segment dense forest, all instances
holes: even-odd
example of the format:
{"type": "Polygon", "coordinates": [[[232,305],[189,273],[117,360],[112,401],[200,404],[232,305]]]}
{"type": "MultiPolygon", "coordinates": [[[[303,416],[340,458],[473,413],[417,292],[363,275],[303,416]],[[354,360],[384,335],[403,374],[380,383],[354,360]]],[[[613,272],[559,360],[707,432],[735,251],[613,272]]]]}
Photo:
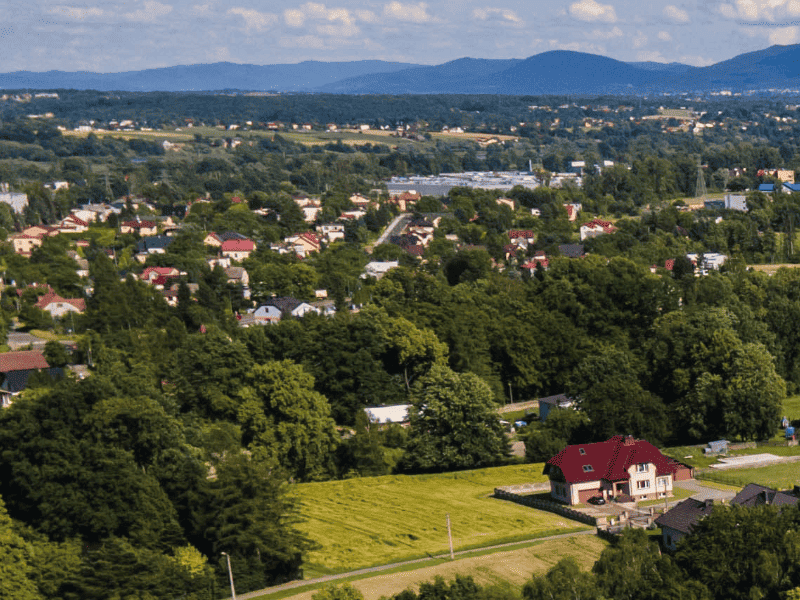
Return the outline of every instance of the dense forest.
{"type": "MultiPolygon", "coordinates": [[[[581,407],[520,431],[529,461],[544,461],[568,443],[594,441],[625,432],[660,445],[769,438],[778,426],[781,400],[800,389],[800,271],[785,268],[770,276],[751,265],[800,262],[794,242],[800,195],[746,191],[748,212],[710,208],[685,210],[701,176],[708,191],[741,191],[774,180],[773,169],[800,169],[793,109],[769,99],[706,100],[699,119],[724,124],[702,134],[663,131],[661,122],[636,120],[660,107],[630,99],[630,110],[605,112],[598,107],[624,103],[620,98],[580,101],[559,98],[290,96],[257,98],[200,95],[60,93],[60,98],[0,104],[0,181],[28,195],[29,207],[20,215],[0,203],[0,226],[4,237],[32,224],[54,223],[83,203],[121,201],[121,212],[81,233],[49,237],[27,258],[0,246],[0,265],[6,286],[0,301],[2,331],[42,331],[75,341],[68,352],[54,340],[44,349],[49,365],[88,364],[87,379],[34,377],[24,394],[0,415],[0,552],[4,553],[0,592],[14,598],[213,598],[225,593],[224,551],[240,565],[236,586],[243,592],[301,576],[304,555],[314,544],[295,531],[297,511],[286,490],[294,483],[359,476],[446,471],[512,462],[495,408],[506,402],[567,392],[581,407]],[[373,246],[377,234],[398,214],[385,191],[391,175],[527,168],[529,160],[543,180],[578,159],[588,164],[581,186],[490,191],[456,187],[443,197],[422,197],[413,216],[440,218],[432,240],[420,257],[393,243],[373,246]],[[308,143],[289,131],[267,132],[258,123],[277,120],[289,122],[417,123],[422,139],[308,143]],[[174,152],[155,139],[101,134],[69,135],[57,127],[127,118],[152,127],[255,122],[234,132],[200,128],[174,152]],[[354,192],[371,197],[376,205],[345,225],[345,237],[306,258],[274,252],[269,245],[352,210],[354,192]],[[209,231],[234,231],[257,241],[258,249],[240,264],[250,273],[250,299],[209,261],[203,239],[209,231]],[[335,316],[310,315],[265,327],[240,328],[237,316],[277,295],[311,301],[324,289],[337,308],[335,316]],[[119,233],[120,221],[170,215],[182,225],[165,251],[137,262],[138,235],[119,233]],[[581,215],[612,219],[617,232],[585,240],[583,259],[568,258],[562,247],[579,241],[580,221],[570,221],[565,205],[581,205],[581,215]],[[483,147],[470,139],[426,137],[422,121],[430,131],[444,124],[518,135],[517,139],[483,147]],[[55,320],[34,305],[48,285],[64,297],[86,299],[86,312],[55,320]],[[410,428],[371,428],[364,407],[412,403],[410,428]],[[137,275],[155,265],[181,270],[175,307],[137,275]],[[688,254],[727,254],[723,269],[699,276],[688,254]],[[378,280],[361,276],[369,260],[397,260],[400,265],[378,280]],[[296,198],[319,196],[322,208],[317,223],[306,223],[296,198]],[[511,229],[530,231],[531,244],[509,251],[511,229]],[[539,251],[548,257],[547,267],[525,267],[539,251]],[[597,117],[614,123],[586,129],[583,120],[597,117]],[[88,262],[89,277],[77,274],[75,256],[88,262]],[[45,184],[64,180],[70,187],[53,193],[45,184]],[[54,112],[51,120],[23,118],[33,112],[54,112]],[[224,144],[234,134],[242,142],[234,148],[224,144]]],[[[575,597],[640,597],[614,588],[609,564],[641,551],[647,541],[625,538],[587,575],[567,564],[525,588],[526,599],[561,597],[560,581],[574,581],[575,597]]],[[[654,590],[658,581],[673,581],[671,597],[722,597],[691,556],[661,559],[648,550],[636,588],[654,590]]],[[[764,553],[777,581],[750,583],[771,598],[799,584],[784,562],[764,553]]]]}

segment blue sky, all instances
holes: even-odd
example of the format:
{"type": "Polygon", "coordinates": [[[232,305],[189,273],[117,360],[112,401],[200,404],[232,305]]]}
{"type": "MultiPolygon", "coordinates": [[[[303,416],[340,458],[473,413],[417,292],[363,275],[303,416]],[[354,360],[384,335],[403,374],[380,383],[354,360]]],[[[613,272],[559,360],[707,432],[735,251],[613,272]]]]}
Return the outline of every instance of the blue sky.
{"type": "Polygon", "coordinates": [[[601,54],[625,61],[647,60],[705,65],[775,44],[800,43],[800,0],[697,0],[665,4],[634,0],[451,0],[420,2],[397,0],[331,0],[327,2],[228,0],[96,0],[78,3],[48,1],[19,2],[0,0],[0,72],[50,70],[115,72],[177,65],[225,61],[254,64],[296,63],[304,60],[343,61],[368,59],[435,64],[467,56],[478,58],[523,58],[552,49],[568,49],[601,54]]]}

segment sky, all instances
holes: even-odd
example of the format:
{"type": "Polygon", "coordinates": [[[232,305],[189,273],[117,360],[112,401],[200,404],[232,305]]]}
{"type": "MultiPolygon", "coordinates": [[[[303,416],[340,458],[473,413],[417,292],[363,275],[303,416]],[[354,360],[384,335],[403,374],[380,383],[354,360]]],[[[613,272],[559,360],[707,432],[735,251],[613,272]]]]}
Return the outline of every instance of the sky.
{"type": "Polygon", "coordinates": [[[624,61],[680,62],[701,67],[776,44],[800,43],[800,0],[697,0],[667,4],[637,0],[447,0],[420,2],[397,0],[331,0],[327,3],[292,0],[93,0],[82,2],[0,0],[0,72],[48,70],[114,72],[225,61],[256,65],[295,63],[306,60],[347,61],[371,59],[422,64],[439,64],[459,58],[524,58],[550,50],[563,49],[600,54],[624,61]]]}

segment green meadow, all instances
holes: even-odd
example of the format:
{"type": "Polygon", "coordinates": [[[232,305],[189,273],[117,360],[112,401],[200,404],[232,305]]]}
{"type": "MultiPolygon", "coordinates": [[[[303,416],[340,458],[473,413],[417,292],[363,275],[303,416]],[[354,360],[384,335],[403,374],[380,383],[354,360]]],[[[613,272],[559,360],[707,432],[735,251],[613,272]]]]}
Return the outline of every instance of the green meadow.
{"type": "Polygon", "coordinates": [[[581,524],[557,515],[528,508],[491,497],[494,487],[546,481],[539,463],[434,475],[388,476],[295,485],[290,492],[299,500],[301,521],[297,526],[320,546],[310,554],[304,571],[310,577],[448,552],[446,514],[450,515],[454,548],[461,550],[585,529],[581,524]]]}
{"type": "MultiPolygon", "coordinates": [[[[755,483],[776,489],[791,489],[795,485],[800,484],[800,462],[793,462],[754,468],[733,469],[721,471],[709,471],[702,474],[702,479],[742,487],[749,483],[755,483]]],[[[763,448],[766,453],[772,449],[763,448]]]]}

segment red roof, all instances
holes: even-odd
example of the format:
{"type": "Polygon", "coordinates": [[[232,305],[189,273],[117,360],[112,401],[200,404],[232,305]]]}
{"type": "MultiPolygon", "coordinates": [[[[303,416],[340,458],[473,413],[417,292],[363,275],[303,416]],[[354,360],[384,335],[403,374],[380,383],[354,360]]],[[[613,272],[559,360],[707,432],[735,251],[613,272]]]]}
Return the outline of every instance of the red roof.
{"type": "Polygon", "coordinates": [[[674,268],[675,263],[675,259],[667,259],[665,262],[665,268],[671,272],[674,268]]]}
{"type": "Polygon", "coordinates": [[[250,240],[227,240],[222,243],[221,248],[222,252],[234,252],[255,251],[255,244],[250,240]]]}
{"type": "Polygon", "coordinates": [[[63,303],[70,304],[81,312],[85,311],[85,300],[81,299],[67,299],[62,297],[54,292],[50,292],[40,297],[34,306],[42,310],[46,310],[47,306],[53,303],[63,303]]]}
{"type": "Polygon", "coordinates": [[[36,369],[48,369],[49,365],[40,351],[19,351],[17,352],[9,352],[0,354],[0,372],[5,373],[13,371],[18,371],[36,369]]]}
{"type": "Polygon", "coordinates": [[[603,479],[610,481],[628,480],[630,476],[627,470],[633,465],[643,463],[654,463],[658,475],[673,474],[681,464],[663,455],[657,448],[648,442],[618,435],[606,441],[588,444],[570,445],[546,462],[545,474],[549,474],[550,467],[558,467],[569,484],[581,483],[603,479]]]}
{"type": "Polygon", "coordinates": [[[133,229],[148,228],[152,229],[156,227],[156,223],[152,221],[139,221],[133,220],[135,221],[126,221],[122,223],[122,226],[128,227],[133,229]]]}
{"type": "Polygon", "coordinates": [[[520,238],[529,239],[534,237],[534,232],[531,230],[510,230],[509,235],[510,239],[515,239],[520,238]]]}

